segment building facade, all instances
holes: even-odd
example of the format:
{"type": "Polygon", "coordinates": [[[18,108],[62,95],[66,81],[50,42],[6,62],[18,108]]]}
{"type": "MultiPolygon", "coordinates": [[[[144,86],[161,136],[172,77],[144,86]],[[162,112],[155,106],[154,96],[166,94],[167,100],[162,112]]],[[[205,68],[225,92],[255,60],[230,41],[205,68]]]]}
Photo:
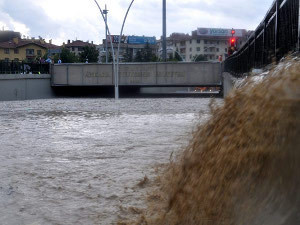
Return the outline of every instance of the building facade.
{"type": "MultiPolygon", "coordinates": [[[[122,36],[121,40],[119,58],[120,62],[129,62],[134,61],[135,58],[138,52],[143,50],[147,44],[151,50],[152,54],[155,55],[157,54],[157,42],[155,37],[137,36],[122,36]]],[[[102,44],[97,47],[100,53],[100,60],[104,61],[106,54],[105,39],[104,39],[102,44]]],[[[118,47],[119,39],[119,35],[112,35],[112,43],[114,51],[116,57],[118,47]]],[[[108,37],[107,46],[109,55],[112,55],[111,48],[111,43],[109,38],[108,37]]]]}
{"type": "Polygon", "coordinates": [[[80,56],[78,55],[83,52],[83,48],[86,46],[97,46],[93,44],[93,42],[89,43],[91,42],[85,42],[81,40],[77,40],[70,42],[72,41],[68,40],[67,44],[63,43],[63,47],[64,47],[70,50],[70,52],[74,53],[76,56],[80,56]]]}
{"type": "Polygon", "coordinates": [[[30,62],[35,60],[48,54],[49,49],[59,48],[57,47],[59,46],[53,45],[50,43],[46,43],[44,39],[22,39],[18,37],[16,37],[11,40],[3,42],[0,42],[0,60],[11,61],[26,61],[30,62]]]}
{"type": "MultiPolygon", "coordinates": [[[[211,61],[219,61],[220,59],[225,60],[228,55],[228,51],[230,47],[231,29],[227,29],[205,28],[198,28],[197,30],[193,31],[191,35],[187,34],[174,33],[167,38],[167,51],[169,55],[171,54],[175,55],[176,51],[184,61],[189,62],[200,60],[199,59],[211,61]]],[[[238,48],[243,45],[246,41],[248,37],[248,32],[244,29],[235,29],[236,47],[238,48]]],[[[159,53],[160,56],[162,46],[161,41],[159,41],[158,43],[159,53]]]]}

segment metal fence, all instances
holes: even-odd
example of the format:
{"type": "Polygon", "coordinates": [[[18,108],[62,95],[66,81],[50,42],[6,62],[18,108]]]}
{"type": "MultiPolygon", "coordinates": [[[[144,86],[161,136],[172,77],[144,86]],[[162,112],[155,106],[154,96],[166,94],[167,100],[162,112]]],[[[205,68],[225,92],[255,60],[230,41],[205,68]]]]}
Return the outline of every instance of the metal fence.
{"type": "Polygon", "coordinates": [[[35,63],[37,62],[27,63],[19,61],[0,61],[0,74],[45,74],[49,74],[50,68],[50,64],[48,63],[35,63]]]}
{"type": "Polygon", "coordinates": [[[243,73],[247,73],[253,68],[261,68],[273,62],[276,62],[282,58],[287,53],[300,50],[300,18],[299,0],[275,0],[264,19],[240,50],[225,60],[224,70],[231,73],[237,77],[241,77],[243,73]]]}

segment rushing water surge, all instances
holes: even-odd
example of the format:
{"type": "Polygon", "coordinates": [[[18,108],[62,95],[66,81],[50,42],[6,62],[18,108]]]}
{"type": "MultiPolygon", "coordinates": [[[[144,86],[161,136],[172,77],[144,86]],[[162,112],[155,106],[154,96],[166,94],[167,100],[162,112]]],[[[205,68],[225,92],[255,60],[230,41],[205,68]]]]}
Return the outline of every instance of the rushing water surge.
{"type": "Polygon", "coordinates": [[[196,127],[189,145],[158,174],[153,190],[148,196],[148,208],[142,212],[138,220],[126,220],[119,224],[138,225],[300,225],[300,219],[300,88],[300,61],[297,57],[293,58],[289,57],[280,63],[271,67],[270,71],[244,80],[239,87],[228,96],[221,107],[212,105],[212,113],[210,119],[196,127]]]}
{"type": "Polygon", "coordinates": [[[127,215],[121,214],[124,208],[134,206],[144,207],[143,197],[145,190],[137,187],[137,183],[146,176],[153,176],[155,165],[168,162],[171,153],[186,145],[188,140],[187,136],[192,132],[195,122],[208,117],[209,113],[208,106],[211,99],[193,98],[175,99],[122,99],[118,101],[111,99],[63,99],[14,102],[0,102],[0,217],[2,225],[75,224],[112,224],[127,215]]]}

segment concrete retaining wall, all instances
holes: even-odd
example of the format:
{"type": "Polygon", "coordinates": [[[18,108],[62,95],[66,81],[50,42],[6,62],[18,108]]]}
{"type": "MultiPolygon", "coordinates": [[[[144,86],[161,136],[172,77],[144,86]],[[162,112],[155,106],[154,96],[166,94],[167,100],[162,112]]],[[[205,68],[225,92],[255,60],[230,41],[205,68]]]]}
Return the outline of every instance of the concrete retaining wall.
{"type": "MultiPolygon", "coordinates": [[[[212,62],[199,62],[195,63],[140,63],[120,64],[120,71],[119,86],[139,86],[143,87],[148,86],[152,87],[181,86],[208,86],[221,85],[221,64],[212,62]]],[[[53,86],[113,86],[114,84],[113,68],[112,64],[56,64],[53,68],[53,86]]]]}
{"type": "Polygon", "coordinates": [[[39,74],[41,75],[35,74],[0,74],[0,101],[26,100],[35,99],[45,99],[54,97],[54,93],[51,87],[51,76],[47,74],[39,74]]]}
{"type": "Polygon", "coordinates": [[[234,88],[234,83],[235,85],[236,78],[233,77],[230,73],[224,72],[223,75],[223,87],[224,97],[226,97],[234,88]]]}

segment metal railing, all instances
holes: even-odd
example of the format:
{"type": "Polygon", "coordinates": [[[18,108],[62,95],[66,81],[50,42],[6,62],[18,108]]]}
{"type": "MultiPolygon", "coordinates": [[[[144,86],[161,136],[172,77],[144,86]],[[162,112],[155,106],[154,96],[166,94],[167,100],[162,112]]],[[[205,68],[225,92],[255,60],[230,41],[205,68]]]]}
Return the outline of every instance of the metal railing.
{"type": "Polygon", "coordinates": [[[33,62],[29,63],[21,61],[0,61],[0,74],[49,74],[50,70],[50,64],[48,63],[43,63],[33,62]]]}
{"type": "Polygon", "coordinates": [[[261,68],[273,62],[277,62],[287,53],[300,50],[300,27],[299,0],[275,0],[272,5],[272,6],[261,23],[238,52],[227,58],[224,63],[224,70],[231,73],[237,77],[241,77],[245,73],[249,72],[253,68],[261,68]]]}

